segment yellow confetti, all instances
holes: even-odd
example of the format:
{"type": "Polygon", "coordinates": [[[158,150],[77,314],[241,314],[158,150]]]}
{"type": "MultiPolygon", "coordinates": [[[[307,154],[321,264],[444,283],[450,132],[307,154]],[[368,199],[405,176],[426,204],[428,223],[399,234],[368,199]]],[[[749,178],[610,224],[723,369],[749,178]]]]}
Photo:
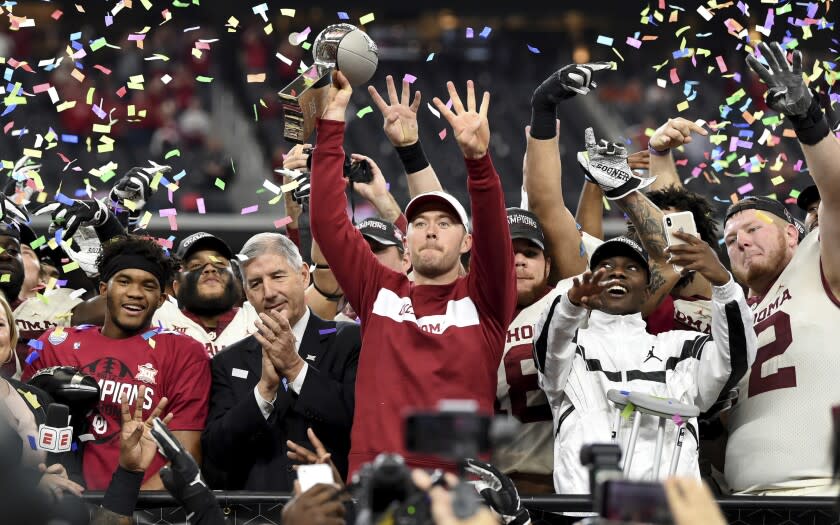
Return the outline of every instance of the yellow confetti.
{"type": "Polygon", "coordinates": [[[757,218],[769,224],[772,224],[773,222],[772,218],[771,218],[762,211],[758,210],[756,213],[757,218]]]}
{"type": "Polygon", "coordinates": [[[33,409],[37,409],[41,408],[41,405],[37,398],[35,394],[31,392],[19,389],[17,390],[33,409]]]}
{"type": "Polygon", "coordinates": [[[678,111],[682,112],[688,109],[689,105],[688,101],[683,101],[679,103],[678,103],[676,107],[678,111]]]}
{"type": "Polygon", "coordinates": [[[290,17],[294,17],[296,12],[296,10],[295,9],[285,8],[281,8],[281,15],[290,17]]]}
{"type": "Polygon", "coordinates": [[[42,158],[42,153],[40,150],[28,148],[24,148],[23,150],[23,154],[34,158],[42,158]]]}
{"type": "Polygon", "coordinates": [[[257,83],[264,82],[266,78],[266,74],[264,73],[261,73],[257,74],[248,74],[247,77],[247,82],[250,83],[257,83]]]}
{"type": "Polygon", "coordinates": [[[372,12],[363,16],[359,19],[360,23],[360,25],[365,25],[375,20],[375,16],[372,12]]]}

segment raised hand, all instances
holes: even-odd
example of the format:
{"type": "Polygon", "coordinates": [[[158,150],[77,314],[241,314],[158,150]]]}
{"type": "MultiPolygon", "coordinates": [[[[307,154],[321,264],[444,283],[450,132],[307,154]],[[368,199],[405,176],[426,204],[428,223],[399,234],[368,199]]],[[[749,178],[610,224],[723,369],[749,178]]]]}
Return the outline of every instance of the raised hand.
{"type": "MultiPolygon", "coordinates": [[[[157,445],[151,434],[152,422],[155,418],[161,416],[169,400],[164,396],[153,410],[149,417],[144,421],[143,416],[143,404],[145,400],[146,387],[144,385],[139,388],[132,413],[125,395],[120,398],[121,407],[122,423],[120,434],[120,444],[119,465],[127,470],[137,472],[144,472],[152,462],[157,452],[157,445]]],[[[162,420],[166,423],[172,419],[174,414],[170,413],[162,420]]]]}
{"type": "Polygon", "coordinates": [[[113,202],[117,203],[120,207],[128,209],[133,214],[138,214],[144,207],[152,192],[151,182],[157,173],[167,174],[172,171],[172,167],[165,165],[158,165],[150,160],[151,167],[133,167],[122,177],[117,182],[113,187],[110,193],[109,199],[113,202]]]}
{"type": "Polygon", "coordinates": [[[601,296],[602,292],[607,289],[613,284],[615,280],[603,281],[606,271],[603,267],[593,272],[588,270],[579,277],[573,278],[573,286],[567,293],[569,300],[576,306],[582,306],[589,309],[599,309],[604,305],[601,296]]]}
{"type": "Polygon", "coordinates": [[[626,148],[621,143],[610,143],[603,139],[597,144],[594,133],[593,128],[586,128],[585,133],[585,141],[586,151],[577,153],[577,159],[588,181],[599,185],[607,199],[614,200],[621,198],[633,191],[648,186],[654,181],[656,177],[642,178],[633,173],[629,165],[626,148]]]}
{"type": "Polygon", "coordinates": [[[746,59],[748,64],[768,87],[767,98],[767,104],[773,109],[788,116],[802,116],[807,113],[812,101],[812,94],[804,82],[802,72],[802,56],[800,51],[796,50],[792,52],[792,61],[788,62],[786,54],[778,42],[774,42],[769,45],[762,41],[758,46],[770,69],[761,64],[754,54],[748,55],[746,59]]]}
{"type": "Polygon", "coordinates": [[[374,102],[384,118],[383,129],[390,142],[396,147],[402,147],[414,144],[419,140],[417,118],[417,114],[421,99],[421,94],[419,90],[415,92],[413,100],[409,103],[411,97],[410,92],[410,84],[403,79],[401,96],[398,98],[393,76],[387,75],[386,82],[389,104],[382,98],[374,86],[368,86],[368,90],[374,102]]]}
{"type": "Polygon", "coordinates": [[[298,181],[298,186],[292,190],[284,194],[288,214],[295,220],[302,214],[302,210],[301,206],[308,204],[311,188],[309,168],[310,157],[312,148],[312,144],[304,144],[294,146],[285,157],[283,163],[283,168],[274,171],[283,175],[283,185],[294,181],[298,181]]]}
{"type": "Polygon", "coordinates": [[[586,95],[593,88],[598,87],[593,77],[594,72],[612,68],[613,62],[594,62],[596,63],[572,64],[565,66],[548,77],[535,91],[532,97],[532,105],[538,103],[548,103],[554,105],[563,100],[573,97],[577,94],[586,95]]]}
{"type": "Polygon", "coordinates": [[[62,238],[71,239],[80,226],[102,226],[107,220],[110,212],[103,202],[96,200],[75,200],[71,203],[55,202],[41,208],[34,215],[44,215],[50,212],[52,220],[49,229],[50,236],[61,226],[64,230],[62,238]]]}
{"type": "Polygon", "coordinates": [[[311,450],[290,440],[286,441],[288,449],[287,456],[292,460],[304,464],[328,464],[332,468],[334,483],[344,489],[344,484],[341,476],[331,459],[331,455],[312,429],[308,427],[307,432],[308,438],[314,449],[314,452],[311,450]]]}
{"type": "Polygon", "coordinates": [[[345,117],[346,109],[349,103],[353,90],[348,80],[338,69],[332,72],[332,83],[330,86],[327,97],[327,104],[321,118],[327,120],[331,120],[345,122],[345,117]]]}
{"type": "Polygon", "coordinates": [[[371,183],[354,183],[353,188],[357,193],[369,202],[374,203],[379,199],[388,195],[388,188],[387,183],[378,165],[369,157],[360,154],[352,153],[350,159],[354,162],[366,162],[370,170],[372,177],[371,183]]]}
{"type": "Polygon", "coordinates": [[[489,92],[484,92],[480,107],[476,111],[476,101],[473,80],[467,80],[467,105],[465,109],[452,81],[446,83],[453,106],[454,112],[448,109],[444,103],[437,96],[433,100],[434,104],[453,129],[454,136],[466,159],[477,159],[486,155],[489,148],[490,134],[489,123],[487,118],[490,96],[489,92]]]}
{"type": "Polygon", "coordinates": [[[690,134],[693,132],[704,136],[709,135],[707,131],[695,123],[684,118],[679,117],[670,119],[655,131],[649,142],[650,148],[660,152],[664,152],[670,149],[692,142],[693,138],[690,134]]]}
{"type": "Polygon", "coordinates": [[[674,231],[673,235],[685,243],[670,246],[664,250],[669,257],[666,262],[682,267],[681,275],[693,271],[698,272],[714,286],[721,286],[729,282],[732,277],[720,261],[717,255],[706,242],[690,234],[680,231],[674,231]]]}
{"type": "Polygon", "coordinates": [[[646,150],[642,150],[629,155],[627,158],[628,164],[632,170],[648,170],[650,165],[650,152],[646,150]]]}

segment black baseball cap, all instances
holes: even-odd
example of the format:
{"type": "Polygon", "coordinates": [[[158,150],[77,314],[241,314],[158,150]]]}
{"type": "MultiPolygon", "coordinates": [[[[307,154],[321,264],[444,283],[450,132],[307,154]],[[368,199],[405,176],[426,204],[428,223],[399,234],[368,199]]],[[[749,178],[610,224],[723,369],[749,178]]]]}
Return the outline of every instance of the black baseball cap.
{"type": "Polygon", "coordinates": [[[800,193],[797,199],[797,205],[801,210],[807,211],[811,204],[817,201],[821,200],[820,194],[818,189],[816,185],[811,185],[803,189],[800,193]]]}
{"type": "Polygon", "coordinates": [[[649,281],[650,275],[650,270],[647,253],[638,243],[627,237],[621,236],[606,241],[596,248],[591,257],[590,262],[590,268],[595,269],[600,262],[611,257],[620,255],[628,257],[637,261],[643,266],[647,273],[649,281]]]}
{"type": "Polygon", "coordinates": [[[228,259],[232,259],[233,253],[229,246],[221,239],[207,232],[197,232],[183,239],[179,244],[175,253],[176,258],[181,261],[185,260],[194,252],[199,249],[213,249],[228,259]]]}
{"type": "Polygon", "coordinates": [[[746,210],[753,209],[770,213],[780,218],[786,222],[796,227],[799,234],[800,239],[807,233],[802,224],[797,222],[784,205],[778,201],[765,197],[757,197],[751,196],[743,199],[736,203],[731,205],[727,210],[724,222],[724,226],[732,216],[738,213],[746,210]]]}
{"type": "Polygon", "coordinates": [[[386,246],[396,246],[401,253],[404,251],[403,236],[402,232],[392,223],[378,218],[367,218],[356,226],[364,238],[369,239],[386,246]]]}
{"type": "Polygon", "coordinates": [[[531,212],[521,208],[511,207],[506,210],[511,239],[525,239],[537,245],[540,249],[545,250],[545,239],[543,231],[536,216],[531,212]]]}
{"type": "Polygon", "coordinates": [[[13,237],[19,241],[21,240],[20,224],[13,220],[2,219],[4,220],[0,220],[0,235],[13,237]]]}

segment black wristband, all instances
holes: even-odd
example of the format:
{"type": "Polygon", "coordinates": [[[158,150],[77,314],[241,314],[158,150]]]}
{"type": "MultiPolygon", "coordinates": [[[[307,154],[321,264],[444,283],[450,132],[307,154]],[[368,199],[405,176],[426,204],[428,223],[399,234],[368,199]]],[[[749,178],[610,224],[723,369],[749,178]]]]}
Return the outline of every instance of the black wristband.
{"type": "Polygon", "coordinates": [[[549,107],[532,103],[531,124],[530,133],[531,137],[540,140],[547,140],[556,136],[556,106],[552,105],[549,107]]]}
{"type": "Polygon", "coordinates": [[[320,288],[318,286],[315,281],[314,276],[312,280],[312,285],[315,290],[326,299],[332,302],[336,302],[340,300],[344,295],[343,293],[333,294],[326,292],[320,288]]]}
{"type": "Polygon", "coordinates": [[[414,144],[401,147],[399,146],[395,147],[397,153],[402,163],[407,174],[410,174],[418,172],[429,166],[429,164],[419,140],[414,144]]]}
{"type": "Polygon", "coordinates": [[[108,213],[108,216],[103,224],[94,227],[100,242],[106,242],[115,237],[121,236],[126,234],[125,230],[117,218],[113,213],[108,213]]]}
{"type": "Polygon", "coordinates": [[[137,499],[144,476],[144,472],[135,472],[129,471],[119,466],[112,476],[111,482],[108,487],[102,501],[102,507],[110,511],[123,516],[131,516],[135,510],[137,499]]]}
{"type": "Polygon", "coordinates": [[[798,139],[802,144],[809,145],[815,145],[825,137],[830,134],[831,130],[819,103],[818,95],[813,93],[812,101],[805,115],[801,116],[793,116],[789,117],[796,133],[798,139]]]}

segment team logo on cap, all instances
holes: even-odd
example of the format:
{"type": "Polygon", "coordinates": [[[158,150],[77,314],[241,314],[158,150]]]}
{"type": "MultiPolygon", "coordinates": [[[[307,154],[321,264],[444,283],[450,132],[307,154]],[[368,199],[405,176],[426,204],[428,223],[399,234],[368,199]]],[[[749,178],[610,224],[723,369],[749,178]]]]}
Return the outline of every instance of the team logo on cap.
{"type": "Polygon", "coordinates": [[[148,384],[155,384],[155,379],[158,372],[151,363],[147,363],[142,365],[138,365],[138,372],[134,379],[141,381],[148,384]]]}

